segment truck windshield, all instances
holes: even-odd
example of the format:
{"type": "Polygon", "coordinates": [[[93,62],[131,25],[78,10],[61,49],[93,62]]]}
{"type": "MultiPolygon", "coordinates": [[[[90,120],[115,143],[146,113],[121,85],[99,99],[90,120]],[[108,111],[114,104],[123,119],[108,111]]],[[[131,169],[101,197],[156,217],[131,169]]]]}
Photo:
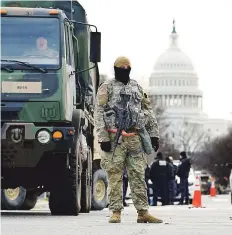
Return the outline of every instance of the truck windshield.
{"type": "MultiPolygon", "coordinates": [[[[1,60],[16,60],[24,62],[42,67],[49,68],[58,68],[60,63],[60,33],[59,20],[56,18],[13,17],[12,17],[1,17],[1,60]]],[[[13,64],[6,61],[2,61],[1,63],[4,68],[4,65],[9,65],[14,69],[21,66],[18,64],[13,64]]],[[[29,67],[23,69],[31,69],[29,67]]]]}

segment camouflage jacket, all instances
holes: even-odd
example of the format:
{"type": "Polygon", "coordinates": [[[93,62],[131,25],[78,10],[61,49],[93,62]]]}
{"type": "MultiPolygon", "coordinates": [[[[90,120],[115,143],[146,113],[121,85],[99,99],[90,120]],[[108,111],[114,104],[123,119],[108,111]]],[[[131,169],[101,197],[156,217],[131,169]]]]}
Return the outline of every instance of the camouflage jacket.
{"type": "Polygon", "coordinates": [[[46,50],[42,51],[36,48],[33,49],[24,53],[24,56],[36,56],[34,57],[38,56],[45,57],[53,58],[57,58],[59,57],[59,53],[56,51],[52,49],[48,48],[46,50]]]}
{"type": "Polygon", "coordinates": [[[149,133],[150,137],[159,137],[159,131],[157,121],[152,109],[149,99],[144,95],[142,87],[134,80],[131,79],[129,83],[126,85],[114,79],[112,80],[108,80],[103,83],[99,88],[97,94],[95,107],[94,111],[94,115],[96,132],[98,138],[98,142],[104,142],[109,141],[109,132],[108,134],[106,123],[104,119],[104,115],[105,107],[110,104],[112,105],[120,101],[120,96],[119,94],[121,89],[126,86],[132,90],[132,98],[133,106],[136,105],[138,112],[143,114],[145,118],[145,127],[149,133]]]}

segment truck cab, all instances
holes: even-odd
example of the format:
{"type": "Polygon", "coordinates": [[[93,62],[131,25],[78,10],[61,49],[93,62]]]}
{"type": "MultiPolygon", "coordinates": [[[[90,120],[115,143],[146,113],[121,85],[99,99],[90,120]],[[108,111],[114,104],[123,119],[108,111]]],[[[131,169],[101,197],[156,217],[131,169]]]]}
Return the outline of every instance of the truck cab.
{"type": "MultiPolygon", "coordinates": [[[[1,8],[1,45],[2,49],[1,58],[1,89],[1,136],[2,146],[1,150],[2,178],[2,189],[23,187],[22,194],[22,204],[18,203],[18,208],[28,208],[28,204],[24,205],[27,201],[35,200],[36,196],[45,191],[50,191],[49,205],[52,215],[78,215],[79,211],[88,212],[91,208],[93,139],[93,131],[94,127],[92,107],[94,103],[99,74],[96,63],[100,61],[100,33],[88,31],[84,36],[85,45],[76,32],[79,26],[88,25],[88,23],[71,21],[63,10],[54,8],[33,7],[29,8],[25,5],[23,7],[12,5],[1,8]]],[[[9,209],[13,208],[5,200],[4,206],[9,209]]]]}

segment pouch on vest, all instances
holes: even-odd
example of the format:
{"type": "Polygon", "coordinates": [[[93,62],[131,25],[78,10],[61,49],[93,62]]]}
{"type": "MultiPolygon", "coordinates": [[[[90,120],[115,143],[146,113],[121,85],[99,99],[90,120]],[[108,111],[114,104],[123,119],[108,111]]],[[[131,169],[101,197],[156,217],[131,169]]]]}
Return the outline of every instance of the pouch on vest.
{"type": "Polygon", "coordinates": [[[107,129],[114,129],[117,127],[115,126],[116,120],[116,115],[114,111],[114,110],[109,107],[108,107],[104,109],[104,113],[103,116],[105,123],[107,129]]]}
{"type": "Polygon", "coordinates": [[[141,139],[142,145],[145,153],[148,155],[154,152],[154,150],[153,150],[149,134],[145,128],[144,126],[143,128],[139,129],[138,132],[141,139]]]}

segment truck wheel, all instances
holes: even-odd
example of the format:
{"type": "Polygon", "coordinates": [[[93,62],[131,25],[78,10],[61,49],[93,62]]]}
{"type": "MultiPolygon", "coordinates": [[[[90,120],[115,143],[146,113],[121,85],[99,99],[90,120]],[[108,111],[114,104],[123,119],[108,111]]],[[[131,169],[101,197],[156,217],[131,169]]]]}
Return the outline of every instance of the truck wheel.
{"type": "Polygon", "coordinates": [[[19,210],[23,204],[26,198],[26,196],[27,192],[25,188],[20,186],[14,189],[2,189],[1,192],[1,201],[2,209],[5,210],[19,210]]]}
{"type": "Polygon", "coordinates": [[[92,153],[91,149],[89,149],[89,153],[87,159],[85,168],[83,171],[82,176],[82,180],[81,187],[82,185],[81,194],[81,211],[79,212],[85,213],[89,213],[91,209],[92,189],[92,153]]]}
{"type": "Polygon", "coordinates": [[[108,183],[108,179],[107,174],[104,170],[100,169],[96,171],[95,170],[93,177],[93,189],[92,202],[92,206],[93,210],[101,210],[107,207],[108,203],[107,193],[108,183]]]}
{"type": "Polygon", "coordinates": [[[75,145],[75,153],[71,153],[69,159],[69,165],[68,169],[64,169],[64,173],[60,172],[62,175],[61,179],[58,185],[51,191],[49,199],[49,207],[52,215],[72,215],[76,216],[79,214],[81,207],[80,198],[81,200],[81,182],[82,166],[81,157],[79,153],[80,144],[80,140],[76,136],[75,145]]]}
{"type": "Polygon", "coordinates": [[[26,197],[23,204],[22,205],[20,209],[21,210],[30,210],[34,208],[37,202],[38,198],[37,193],[33,191],[27,191],[26,197]]]}

